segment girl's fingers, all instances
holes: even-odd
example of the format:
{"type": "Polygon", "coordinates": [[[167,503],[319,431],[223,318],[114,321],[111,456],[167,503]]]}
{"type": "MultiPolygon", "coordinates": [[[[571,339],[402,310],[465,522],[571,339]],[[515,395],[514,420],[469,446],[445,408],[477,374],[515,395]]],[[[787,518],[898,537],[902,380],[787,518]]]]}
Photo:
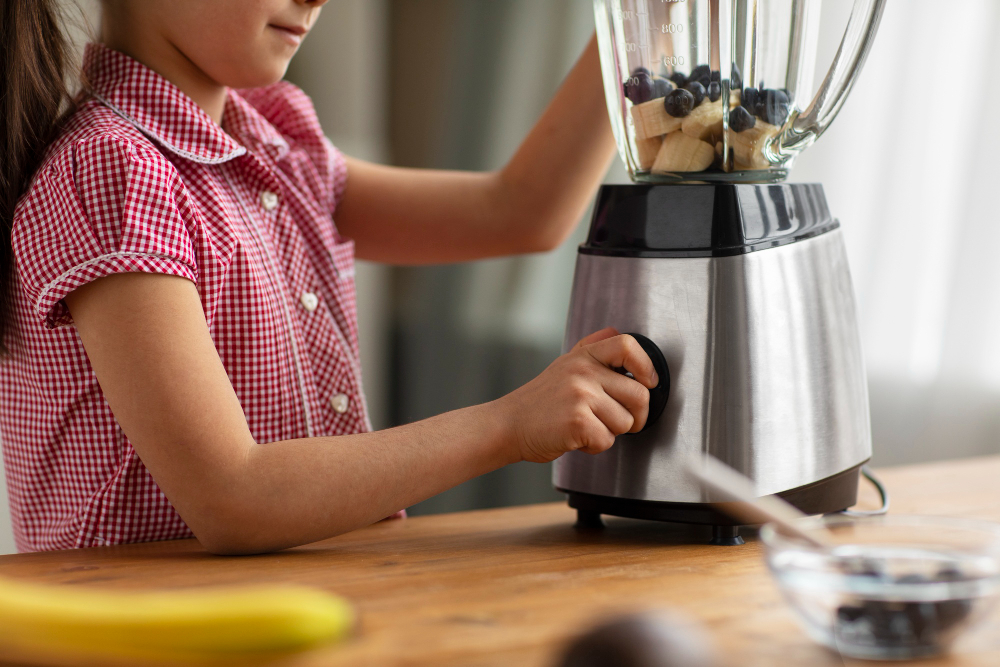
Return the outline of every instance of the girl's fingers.
{"type": "Polygon", "coordinates": [[[588,424],[587,433],[588,434],[581,447],[577,450],[589,454],[598,454],[603,452],[610,448],[614,443],[616,434],[609,429],[603,420],[599,418],[595,412],[591,417],[592,421],[588,424]]]}
{"type": "Polygon", "coordinates": [[[607,327],[583,338],[575,345],[573,349],[578,349],[591,344],[619,335],[618,331],[612,327],[607,327]]]}
{"type": "Polygon", "coordinates": [[[635,417],[627,408],[607,394],[601,394],[591,407],[593,413],[613,436],[629,432],[634,427],[635,417]]]}
{"type": "MultiPolygon", "coordinates": [[[[600,380],[605,393],[631,415],[633,422],[627,432],[637,432],[642,429],[648,416],[649,400],[649,390],[638,382],[616,372],[606,372],[601,374],[600,380]]],[[[619,431],[623,433],[627,431],[619,431]]]]}
{"type": "Polygon", "coordinates": [[[646,387],[651,389],[657,386],[659,381],[651,360],[639,344],[631,335],[621,335],[604,339],[586,346],[586,350],[600,363],[610,368],[625,368],[636,380],[646,387]]]}

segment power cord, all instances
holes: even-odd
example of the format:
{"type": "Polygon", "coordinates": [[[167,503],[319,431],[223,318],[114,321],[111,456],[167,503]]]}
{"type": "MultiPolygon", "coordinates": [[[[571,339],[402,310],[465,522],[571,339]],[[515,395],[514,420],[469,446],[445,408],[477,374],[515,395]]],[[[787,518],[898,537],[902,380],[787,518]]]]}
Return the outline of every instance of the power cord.
{"type": "Polygon", "coordinates": [[[844,510],[835,514],[851,517],[868,517],[884,515],[888,512],[890,505],[890,499],[888,491],[883,484],[872,471],[868,465],[864,465],[861,469],[861,473],[876,489],[880,496],[882,505],[879,509],[873,510],[844,510]]]}

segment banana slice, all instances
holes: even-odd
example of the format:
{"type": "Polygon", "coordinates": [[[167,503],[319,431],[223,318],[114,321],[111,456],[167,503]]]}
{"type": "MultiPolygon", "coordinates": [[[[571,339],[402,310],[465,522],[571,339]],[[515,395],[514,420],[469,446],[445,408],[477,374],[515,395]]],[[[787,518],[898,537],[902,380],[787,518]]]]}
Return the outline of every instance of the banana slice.
{"type": "Polygon", "coordinates": [[[737,170],[750,170],[767,169],[772,166],[763,153],[765,147],[769,141],[776,137],[780,130],[777,126],[769,124],[758,119],[754,127],[742,132],[730,132],[729,135],[734,157],[734,165],[737,170]]]}
{"type": "Polygon", "coordinates": [[[640,169],[647,172],[652,166],[655,161],[664,139],[658,136],[647,139],[636,139],[637,155],[640,169]]]}
{"type": "Polygon", "coordinates": [[[714,163],[715,151],[712,145],[692,137],[681,131],[676,131],[666,136],[652,168],[653,173],[678,172],[696,172],[705,170],[714,163]]]}
{"type": "Polygon", "coordinates": [[[682,132],[694,138],[707,141],[715,137],[720,137],[723,129],[723,113],[721,99],[714,102],[707,102],[702,104],[692,111],[682,122],[682,132]]]}
{"type": "Polygon", "coordinates": [[[660,136],[680,129],[683,119],[671,117],[665,110],[663,97],[645,103],[633,106],[631,111],[636,130],[636,139],[647,139],[660,136]]]}

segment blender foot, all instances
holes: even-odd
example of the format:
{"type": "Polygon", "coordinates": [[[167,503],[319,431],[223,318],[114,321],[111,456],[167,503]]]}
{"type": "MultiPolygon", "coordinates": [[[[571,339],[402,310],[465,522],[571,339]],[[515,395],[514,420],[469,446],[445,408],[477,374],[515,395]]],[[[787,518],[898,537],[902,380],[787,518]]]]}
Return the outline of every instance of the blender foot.
{"type": "Polygon", "coordinates": [[[744,540],[739,534],[739,526],[714,525],[712,528],[712,538],[709,544],[720,546],[736,546],[744,544],[744,540]]]}
{"type": "Polygon", "coordinates": [[[580,528],[597,529],[605,527],[600,513],[588,510],[577,510],[577,520],[575,527],[580,528]]]}

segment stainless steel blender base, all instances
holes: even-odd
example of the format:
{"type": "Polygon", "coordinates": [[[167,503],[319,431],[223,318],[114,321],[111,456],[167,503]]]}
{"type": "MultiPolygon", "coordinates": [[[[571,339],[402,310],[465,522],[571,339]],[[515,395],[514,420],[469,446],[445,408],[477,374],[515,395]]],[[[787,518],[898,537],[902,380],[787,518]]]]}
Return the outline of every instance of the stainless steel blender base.
{"type": "MultiPolygon", "coordinates": [[[[589,527],[600,527],[600,515],[607,515],[648,520],[738,528],[742,524],[718,509],[715,503],[662,502],[598,495],[559,489],[568,495],[568,505],[578,511],[579,525],[589,527]]],[[[776,494],[803,512],[812,515],[838,512],[853,506],[857,500],[861,464],[850,469],[816,482],[776,494]]]]}
{"type": "Polygon", "coordinates": [[[662,352],[671,375],[671,392],[661,417],[642,433],[621,435],[609,451],[596,455],[572,452],[555,461],[553,486],[569,494],[571,506],[584,512],[723,526],[735,524],[715,509],[717,500],[684,472],[687,462],[707,452],[753,479],[760,495],[781,494],[810,515],[844,510],[856,503],[859,467],[872,456],[867,386],[853,291],[842,234],[829,212],[819,185],[613,186],[601,192],[589,239],[578,256],[565,341],[567,349],[585,335],[608,326],[648,337],[662,352]]]}

